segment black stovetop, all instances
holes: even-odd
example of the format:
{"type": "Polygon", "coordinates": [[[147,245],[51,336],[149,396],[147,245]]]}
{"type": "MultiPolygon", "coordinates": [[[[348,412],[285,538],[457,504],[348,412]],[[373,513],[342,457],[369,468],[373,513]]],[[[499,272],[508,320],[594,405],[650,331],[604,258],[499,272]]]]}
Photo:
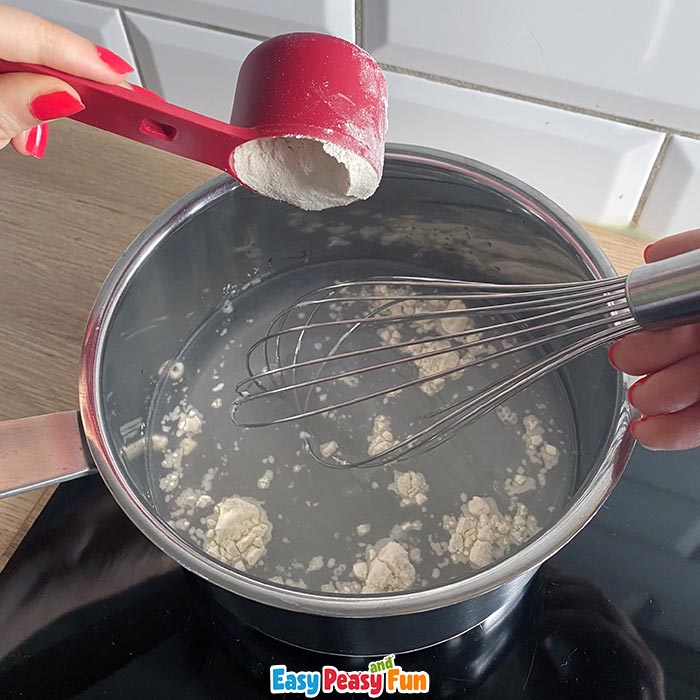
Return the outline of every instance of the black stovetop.
{"type": "MultiPolygon", "coordinates": [[[[282,663],[295,670],[319,670],[326,662],[347,670],[366,667],[367,660],[328,658],[285,646],[241,625],[222,625],[212,613],[201,585],[152,546],[126,519],[96,476],[60,486],[0,577],[0,699],[49,700],[123,699],[128,700],[231,700],[272,697],[268,689],[270,664],[282,663]]],[[[626,700],[639,699],[700,700],[700,452],[657,454],[638,449],[613,495],[591,524],[538,573],[523,603],[494,640],[474,631],[435,648],[396,657],[403,670],[427,670],[431,680],[430,698],[566,700],[626,700]]],[[[368,696],[345,694],[344,698],[368,696]]]]}

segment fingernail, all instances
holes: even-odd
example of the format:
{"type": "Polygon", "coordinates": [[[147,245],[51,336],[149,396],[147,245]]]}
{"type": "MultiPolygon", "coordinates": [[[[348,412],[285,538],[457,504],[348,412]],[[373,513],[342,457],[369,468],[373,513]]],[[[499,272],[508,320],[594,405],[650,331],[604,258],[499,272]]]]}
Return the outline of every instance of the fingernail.
{"type": "Polygon", "coordinates": [[[97,53],[101,60],[113,71],[118,74],[127,74],[133,72],[134,68],[127,62],[119,56],[110,50],[100,46],[97,46],[97,53]]]}
{"type": "Polygon", "coordinates": [[[49,126],[48,124],[42,124],[32,128],[28,133],[25,148],[30,155],[38,159],[43,158],[46,149],[48,136],[49,126]]]}
{"type": "Polygon", "coordinates": [[[633,394],[636,389],[641,386],[649,379],[651,375],[646,376],[641,378],[632,384],[627,391],[627,398],[628,402],[632,404],[634,403],[632,397],[633,394]]]}
{"type": "Polygon", "coordinates": [[[608,361],[613,367],[619,371],[619,368],[615,362],[614,358],[614,354],[615,350],[619,343],[621,339],[618,339],[611,344],[608,350],[608,361]]]}
{"type": "Polygon", "coordinates": [[[649,417],[642,417],[631,422],[629,428],[631,433],[636,440],[637,436],[636,432],[638,427],[649,420],[649,417]]]}
{"type": "Polygon", "coordinates": [[[648,252],[653,245],[654,244],[648,244],[644,249],[643,254],[643,258],[645,262],[648,262],[647,257],[648,252]]]}
{"type": "Polygon", "coordinates": [[[72,115],[82,111],[85,107],[82,102],[71,93],[67,91],[58,91],[35,97],[31,102],[29,107],[32,114],[35,118],[41,121],[47,121],[72,115]]]}
{"type": "Polygon", "coordinates": [[[165,98],[158,94],[154,92],[140,86],[136,85],[131,85],[132,89],[136,92],[146,95],[158,100],[165,101],[165,98]]]}

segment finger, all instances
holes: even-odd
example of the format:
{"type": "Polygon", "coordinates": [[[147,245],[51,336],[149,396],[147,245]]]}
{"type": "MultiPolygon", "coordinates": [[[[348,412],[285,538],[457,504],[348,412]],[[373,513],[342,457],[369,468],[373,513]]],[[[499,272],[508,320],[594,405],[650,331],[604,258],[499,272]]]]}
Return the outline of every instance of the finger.
{"type": "Polygon", "coordinates": [[[137,93],[145,95],[158,100],[165,101],[165,98],[158,94],[139,85],[134,84],[124,81],[119,84],[119,86],[137,93]]]}
{"type": "Polygon", "coordinates": [[[71,115],[85,109],[76,91],[58,79],[48,76],[18,73],[0,75],[0,148],[4,147],[9,141],[25,131],[45,121],[71,115]]]}
{"type": "Polygon", "coordinates": [[[146,95],[158,100],[165,101],[165,98],[158,94],[154,92],[140,86],[128,83],[124,83],[124,87],[133,91],[140,94],[146,95]]]}
{"type": "Polygon", "coordinates": [[[22,155],[28,156],[32,156],[38,159],[43,158],[46,149],[49,131],[49,124],[39,124],[39,125],[22,132],[11,140],[11,144],[16,151],[22,155]]]}
{"type": "Polygon", "coordinates": [[[133,71],[132,67],[125,61],[107,49],[96,46],[87,39],[76,34],[65,28],[32,14],[16,8],[0,5],[0,55],[6,60],[45,65],[75,75],[110,84],[117,84],[123,81],[125,75],[133,71]]]}
{"type": "Polygon", "coordinates": [[[667,367],[636,382],[628,392],[628,399],[643,415],[654,416],[677,412],[689,407],[700,401],[700,354],[696,354],[679,361],[667,367]]]}
{"type": "Polygon", "coordinates": [[[663,331],[654,332],[646,331],[641,331],[633,333],[613,343],[608,352],[609,360],[614,367],[630,375],[637,376],[651,374],[683,359],[700,352],[700,324],[695,324],[663,331]]]}
{"type": "MultiPolygon", "coordinates": [[[[42,158],[46,149],[48,134],[48,124],[41,124],[30,129],[24,130],[19,133],[10,140],[14,149],[19,153],[26,156],[30,155],[37,158],[42,158]]],[[[137,93],[146,95],[154,99],[164,101],[164,98],[157,94],[140,86],[123,81],[119,86],[137,93]]],[[[0,143],[0,148],[7,143],[7,136],[21,126],[18,124],[14,126],[6,125],[3,130],[6,138],[0,143]]],[[[68,90],[77,97],[70,87],[60,83],[61,87],[68,90]]],[[[13,87],[7,86],[13,91],[13,95],[19,94],[13,87]]],[[[29,80],[34,80],[34,76],[27,76],[29,80]]],[[[80,105],[78,105],[76,111],[79,111],[80,105]]]]}
{"type": "Polygon", "coordinates": [[[663,238],[647,247],[644,252],[644,258],[647,263],[654,262],[671,257],[700,248],[700,229],[696,229],[663,238]]]}
{"type": "Polygon", "coordinates": [[[630,429],[635,438],[645,447],[655,450],[685,450],[700,447],[700,403],[695,404],[677,413],[658,416],[646,417],[636,420],[631,424],[630,429]]]}

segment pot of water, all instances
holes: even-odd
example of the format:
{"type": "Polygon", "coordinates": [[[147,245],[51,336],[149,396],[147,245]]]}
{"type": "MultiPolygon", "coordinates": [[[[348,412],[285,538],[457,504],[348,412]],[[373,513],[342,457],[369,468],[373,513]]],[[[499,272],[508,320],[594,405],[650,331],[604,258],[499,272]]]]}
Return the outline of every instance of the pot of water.
{"type": "MultiPolygon", "coordinates": [[[[261,430],[239,428],[230,420],[236,385],[245,375],[245,352],[279,311],[309,290],[338,281],[382,275],[421,275],[513,283],[563,282],[612,276],[612,265],[582,228],[543,195],[499,171],[454,155],[398,145],[388,148],[383,182],[373,198],[335,209],[309,213],[260,197],[224,175],[175,203],[142,232],[111,271],[96,301],[87,326],[79,377],[80,412],[12,421],[0,426],[0,491],[5,495],[98,470],[119,505],[150,540],[199,578],[222,615],[232,615],[264,633],[301,647],[337,654],[373,655],[413,650],[438,643],[475,627],[497,628],[517,606],[536,569],[587,524],[613,488],[631,451],[625,378],[609,367],[604,349],[574,361],[433,451],[397,464],[362,470],[327,470],[304,453],[303,426],[290,425],[261,430]]],[[[357,427],[371,440],[372,424],[357,427]]]]}

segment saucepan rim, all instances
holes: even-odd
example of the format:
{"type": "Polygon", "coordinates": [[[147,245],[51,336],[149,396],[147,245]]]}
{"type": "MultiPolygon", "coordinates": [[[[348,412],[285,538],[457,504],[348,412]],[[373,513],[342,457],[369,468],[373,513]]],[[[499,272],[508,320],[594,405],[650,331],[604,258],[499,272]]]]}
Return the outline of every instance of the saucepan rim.
{"type": "MultiPolygon", "coordinates": [[[[150,223],[121,256],[99,292],[88,320],[81,359],[79,389],[81,417],[88,444],[98,469],[116,501],[135,524],[151,541],[182,566],[215,585],[249,599],[278,608],[324,616],[346,618],[380,617],[416,613],[450,606],[486,593],[538,566],[554,554],[578,533],[596,513],[618,480],[635,443],[627,430],[631,417],[625,398],[629,377],[618,375],[614,425],[581,493],[568,507],[560,519],[515,554],[467,578],[431,588],[392,594],[350,595],[314,592],[291,588],[251,577],[211,558],[183,539],[150,509],[144,497],[133,488],[121,469],[119,451],[109,438],[104,407],[100,399],[110,389],[104,386],[101,368],[105,345],[121,299],[139,268],[173,230],[224,195],[242,186],[225,174],[201,186],[179,200],[150,223]]],[[[413,146],[391,144],[387,146],[386,161],[390,163],[428,166],[466,177],[501,192],[524,206],[543,221],[572,248],[593,278],[615,275],[613,266],[587,232],[559,207],[537,191],[505,173],[470,159],[441,151],[413,146]]]]}

